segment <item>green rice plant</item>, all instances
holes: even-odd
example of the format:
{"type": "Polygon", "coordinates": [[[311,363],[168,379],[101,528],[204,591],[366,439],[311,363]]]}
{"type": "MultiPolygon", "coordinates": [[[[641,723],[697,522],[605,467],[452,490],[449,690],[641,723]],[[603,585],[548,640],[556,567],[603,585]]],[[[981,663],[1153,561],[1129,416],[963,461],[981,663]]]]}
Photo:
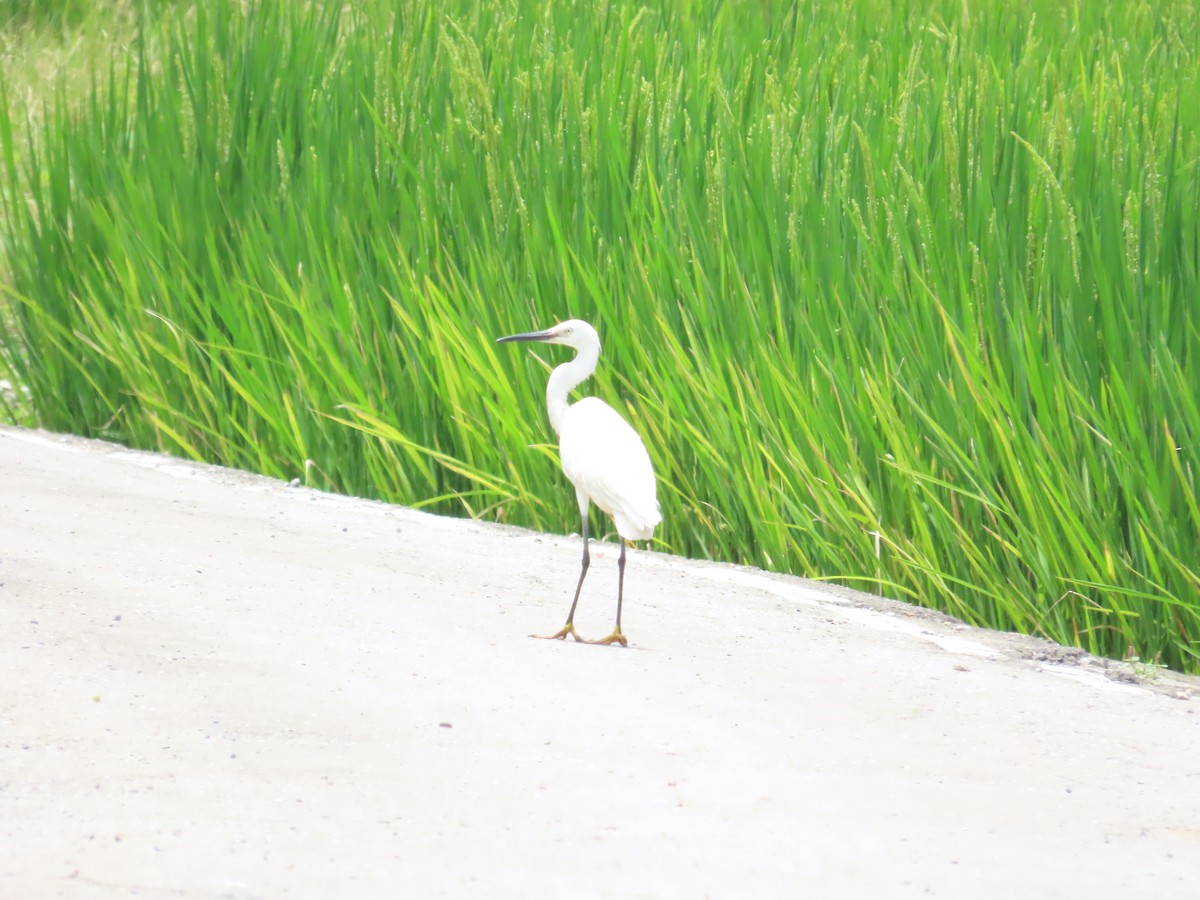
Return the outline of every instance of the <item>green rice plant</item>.
{"type": "Polygon", "coordinates": [[[85,0],[0,0],[0,28],[10,28],[34,25],[76,26],[86,18],[93,5],[85,0]]]}
{"type": "Polygon", "coordinates": [[[251,469],[329,489],[556,531],[576,526],[543,410],[544,376],[561,351],[496,355],[493,338],[576,315],[594,322],[605,341],[604,365],[588,388],[623,410],[645,438],[659,474],[665,549],[843,582],[946,610],[973,623],[1045,635],[1098,652],[1200,671],[1200,508],[1196,502],[1198,285],[1200,266],[1200,18],[1195,2],[1063,5],[1016,0],[981,6],[956,2],[612,3],[585,9],[538,0],[310,4],[217,2],[143,15],[131,59],[115,59],[79,104],[52,93],[28,143],[11,107],[0,106],[5,211],[0,222],[12,315],[0,343],[44,425],[251,469]]]}

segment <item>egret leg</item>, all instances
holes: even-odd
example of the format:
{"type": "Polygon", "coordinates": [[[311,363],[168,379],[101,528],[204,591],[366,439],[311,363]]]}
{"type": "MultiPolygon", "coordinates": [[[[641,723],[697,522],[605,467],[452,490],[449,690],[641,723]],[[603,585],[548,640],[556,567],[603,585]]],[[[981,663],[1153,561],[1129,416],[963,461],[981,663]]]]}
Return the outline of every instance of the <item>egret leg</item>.
{"type": "Polygon", "coordinates": [[[582,588],[590,563],[588,523],[585,513],[582,526],[583,544],[583,551],[580,575],[574,597],[566,623],[559,631],[551,635],[531,635],[531,637],[546,639],[563,639],[570,634],[575,640],[580,642],[584,640],[576,632],[573,625],[573,619],[582,588]]]}
{"type": "Polygon", "coordinates": [[[624,647],[628,646],[627,641],[621,630],[621,615],[623,599],[623,583],[626,559],[626,548],[625,541],[621,538],[621,549],[618,564],[619,569],[618,596],[618,603],[615,628],[610,635],[602,639],[585,642],[595,644],[619,644],[624,647]]]}

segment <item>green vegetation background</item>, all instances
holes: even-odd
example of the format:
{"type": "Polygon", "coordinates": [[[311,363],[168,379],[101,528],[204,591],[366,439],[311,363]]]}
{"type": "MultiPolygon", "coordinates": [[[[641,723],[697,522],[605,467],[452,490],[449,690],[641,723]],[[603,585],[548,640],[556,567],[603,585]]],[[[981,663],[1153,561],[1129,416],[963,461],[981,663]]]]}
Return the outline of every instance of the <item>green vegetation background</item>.
{"type": "Polygon", "coordinates": [[[621,408],[645,437],[660,477],[663,549],[840,581],[946,610],[973,623],[1032,632],[1100,652],[1200,671],[1200,510],[1196,500],[1200,222],[1200,14],[1194,1],[1064,4],[1047,0],[563,3],[547,0],[370,0],[350,5],[219,1],[114,5],[105,18],[78,4],[6,4],[0,237],[7,299],[0,348],[18,391],[5,394],[9,417],[402,503],[564,532],[578,527],[543,413],[544,376],[562,352],[495,348],[493,338],[576,315],[596,323],[606,344],[600,372],[586,387],[621,408]],[[44,47],[91,48],[40,76],[35,62],[44,47]]]}

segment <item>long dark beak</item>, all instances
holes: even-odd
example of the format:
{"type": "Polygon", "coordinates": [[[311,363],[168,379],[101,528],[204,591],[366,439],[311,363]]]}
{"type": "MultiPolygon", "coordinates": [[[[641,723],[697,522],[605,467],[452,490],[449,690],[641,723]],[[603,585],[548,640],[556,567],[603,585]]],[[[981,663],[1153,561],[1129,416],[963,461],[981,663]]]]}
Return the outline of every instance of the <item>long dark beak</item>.
{"type": "Polygon", "coordinates": [[[545,341],[550,340],[553,335],[550,331],[539,331],[519,334],[498,338],[496,343],[511,342],[522,342],[545,341]]]}

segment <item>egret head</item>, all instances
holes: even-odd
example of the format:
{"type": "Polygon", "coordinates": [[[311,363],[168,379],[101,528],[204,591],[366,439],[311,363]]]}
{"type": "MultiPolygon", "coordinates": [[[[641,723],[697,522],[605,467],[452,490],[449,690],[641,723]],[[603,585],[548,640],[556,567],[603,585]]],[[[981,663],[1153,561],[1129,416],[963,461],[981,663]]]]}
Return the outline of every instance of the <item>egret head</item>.
{"type": "Polygon", "coordinates": [[[497,342],[535,341],[565,345],[580,350],[592,345],[599,349],[599,337],[594,328],[586,322],[576,319],[562,322],[542,331],[518,334],[499,338],[497,342]]]}

